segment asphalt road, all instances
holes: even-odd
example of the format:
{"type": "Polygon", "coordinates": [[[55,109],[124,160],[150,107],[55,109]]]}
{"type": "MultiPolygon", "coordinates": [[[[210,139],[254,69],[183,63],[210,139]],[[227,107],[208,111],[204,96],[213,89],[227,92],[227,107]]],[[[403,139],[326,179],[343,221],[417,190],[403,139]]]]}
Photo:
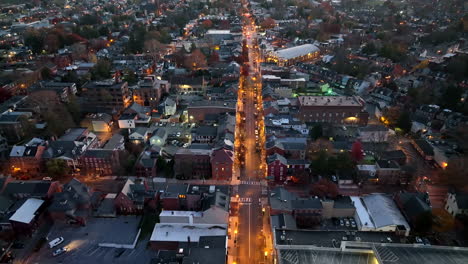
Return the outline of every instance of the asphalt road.
{"type": "MultiPolygon", "coordinates": [[[[244,16],[244,25],[243,36],[247,41],[249,53],[249,71],[248,76],[244,76],[246,80],[240,83],[240,90],[245,91],[245,95],[241,95],[239,99],[243,102],[241,108],[245,114],[245,120],[238,120],[238,127],[243,122],[244,128],[243,132],[245,136],[241,144],[245,146],[245,166],[240,171],[240,176],[241,184],[239,185],[238,192],[241,203],[239,210],[239,222],[237,238],[238,252],[236,263],[240,264],[255,263],[271,263],[273,262],[264,255],[265,249],[265,238],[264,233],[270,230],[263,230],[263,219],[262,206],[260,202],[262,188],[261,184],[264,184],[265,179],[262,167],[265,161],[261,151],[257,151],[257,146],[264,149],[264,127],[261,119],[263,114],[261,94],[261,79],[259,67],[259,51],[255,44],[255,40],[257,36],[255,26],[252,19],[244,16]]],[[[246,8],[246,1],[243,2],[246,8]]]]}

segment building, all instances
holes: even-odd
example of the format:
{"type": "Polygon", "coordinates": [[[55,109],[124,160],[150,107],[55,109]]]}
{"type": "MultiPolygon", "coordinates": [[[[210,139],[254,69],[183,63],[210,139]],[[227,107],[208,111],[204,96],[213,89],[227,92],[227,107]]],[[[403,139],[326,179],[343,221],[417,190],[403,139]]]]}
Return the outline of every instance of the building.
{"type": "Polygon", "coordinates": [[[454,217],[460,214],[461,215],[468,215],[468,193],[456,192],[448,192],[446,202],[445,209],[454,217]]]}
{"type": "Polygon", "coordinates": [[[88,175],[95,176],[107,176],[114,175],[120,167],[118,151],[105,149],[89,149],[85,152],[84,152],[80,158],[80,162],[82,169],[82,171],[88,175]]]}
{"type": "Polygon", "coordinates": [[[159,101],[163,93],[168,93],[170,88],[170,83],[166,80],[160,80],[153,75],[151,75],[144,78],[143,80],[139,81],[137,86],[133,87],[132,91],[133,95],[133,101],[139,104],[144,106],[148,106],[152,108],[157,108],[159,101]]]}
{"type": "Polygon", "coordinates": [[[142,213],[145,203],[154,198],[154,193],[149,189],[144,180],[140,179],[136,179],[134,180],[128,179],[122,189],[117,195],[114,201],[115,207],[119,214],[138,214],[142,213]]]}
{"type": "Polygon", "coordinates": [[[92,194],[89,188],[78,180],[74,178],[72,180],[63,186],[62,191],[54,194],[52,202],[47,209],[51,218],[55,221],[59,221],[74,224],[78,223],[82,225],[86,224],[86,220],[89,215],[91,207],[91,196],[92,194]]]}
{"type": "Polygon", "coordinates": [[[212,143],[217,136],[218,131],[217,127],[213,126],[200,126],[193,131],[194,136],[193,137],[193,142],[198,143],[212,143]]]}
{"type": "Polygon", "coordinates": [[[299,119],[305,122],[328,123],[339,125],[356,125],[363,126],[367,125],[369,114],[364,110],[365,103],[360,97],[354,96],[350,97],[346,96],[300,96],[298,101],[299,103],[299,112],[297,116],[299,119]]]}
{"type": "Polygon", "coordinates": [[[212,149],[195,149],[179,148],[174,157],[174,172],[176,177],[182,179],[207,179],[212,177],[211,159],[212,149]]]}
{"type": "Polygon", "coordinates": [[[162,127],[161,127],[154,131],[153,131],[152,135],[149,140],[151,146],[161,146],[165,145],[166,141],[168,137],[168,133],[166,129],[162,127]]]}
{"type": "Polygon", "coordinates": [[[177,105],[175,101],[169,97],[166,97],[162,103],[160,104],[158,108],[160,113],[164,115],[165,116],[171,116],[175,114],[176,113],[177,105]]]}
{"type": "Polygon", "coordinates": [[[167,223],[157,223],[154,228],[150,240],[150,245],[153,250],[175,250],[181,248],[184,243],[190,245],[193,243],[197,243],[204,237],[221,237],[222,241],[227,244],[227,224],[196,224],[174,223],[169,224],[167,223]]]}
{"type": "Polygon", "coordinates": [[[395,161],[384,160],[380,160],[376,162],[376,174],[378,178],[378,182],[381,184],[396,184],[400,182],[400,176],[402,175],[400,165],[395,161]]]}
{"type": "Polygon", "coordinates": [[[213,101],[211,100],[205,100],[201,101],[192,102],[187,108],[188,113],[190,122],[199,122],[205,120],[208,115],[217,115],[221,114],[230,113],[235,114],[236,110],[236,102],[213,101]]]}
{"type": "Polygon", "coordinates": [[[412,226],[414,228],[418,223],[419,218],[423,216],[428,214],[430,215],[432,211],[428,193],[418,192],[398,192],[394,197],[395,202],[407,220],[412,226]]]}
{"type": "Polygon", "coordinates": [[[77,92],[77,88],[75,83],[59,82],[55,82],[51,81],[53,82],[39,82],[37,85],[30,88],[31,89],[35,91],[51,91],[55,93],[62,102],[69,102],[71,97],[75,95],[77,92]]]}
{"type": "Polygon", "coordinates": [[[388,128],[382,125],[367,125],[369,126],[359,128],[358,133],[359,133],[359,137],[362,142],[369,142],[376,143],[387,142],[390,131],[388,128]]]}
{"type": "Polygon", "coordinates": [[[10,164],[12,172],[15,173],[27,174],[29,177],[38,175],[41,171],[43,167],[43,162],[42,156],[47,147],[45,140],[34,138],[24,145],[14,146],[13,147],[10,153],[10,164]]]}
{"type": "Polygon", "coordinates": [[[418,140],[413,140],[412,143],[415,148],[418,152],[425,160],[430,161],[434,159],[434,151],[433,147],[429,142],[424,139],[416,139],[418,140]]]}
{"type": "Polygon", "coordinates": [[[157,173],[157,160],[158,154],[151,151],[143,151],[137,161],[135,165],[135,173],[137,177],[156,177],[157,173]]]}
{"type": "Polygon", "coordinates": [[[275,154],[271,155],[267,157],[267,164],[268,168],[267,173],[269,179],[279,183],[286,181],[291,176],[299,172],[302,172],[309,168],[310,162],[306,160],[287,159],[283,156],[275,153],[275,154]]]}
{"type": "Polygon", "coordinates": [[[93,131],[98,132],[111,132],[112,127],[113,123],[112,116],[108,114],[104,113],[98,113],[94,114],[92,113],[87,115],[85,119],[81,122],[81,125],[88,128],[93,131]]]}
{"type": "Polygon", "coordinates": [[[211,165],[212,173],[211,178],[217,180],[229,180],[232,178],[234,159],[234,155],[232,151],[224,148],[220,148],[213,151],[211,157],[211,165]]]}
{"type": "Polygon", "coordinates": [[[269,54],[266,59],[267,62],[272,62],[276,63],[280,66],[289,66],[294,64],[297,62],[312,60],[318,57],[320,50],[319,48],[312,44],[306,44],[302,45],[289,48],[277,50],[269,54]]]}
{"type": "Polygon", "coordinates": [[[34,229],[38,227],[39,223],[39,219],[44,208],[44,200],[39,199],[35,198],[29,198],[23,203],[9,219],[15,233],[26,234],[31,235],[34,229]]]}
{"type": "Polygon", "coordinates": [[[411,229],[409,225],[393,200],[388,196],[384,194],[370,194],[362,197],[352,196],[351,198],[356,209],[356,213],[354,217],[356,221],[357,226],[360,231],[395,232],[403,235],[408,236],[411,229]]]}
{"type": "Polygon", "coordinates": [[[29,112],[10,112],[12,113],[0,114],[0,133],[6,138],[9,143],[15,143],[19,141],[24,138],[27,134],[27,130],[29,126],[29,118],[33,115],[29,112]]]}
{"type": "Polygon", "coordinates": [[[159,214],[160,223],[175,223],[198,224],[228,224],[229,213],[221,208],[217,207],[211,207],[204,211],[182,211],[164,210],[159,214]]]}
{"type": "Polygon", "coordinates": [[[111,80],[109,81],[98,81],[90,82],[86,84],[82,87],[81,97],[84,99],[83,103],[82,108],[89,112],[99,113],[103,112],[105,113],[114,114],[121,113],[124,109],[130,105],[132,99],[130,96],[127,82],[115,82],[111,80]]]}
{"type": "Polygon", "coordinates": [[[53,181],[46,181],[30,180],[28,181],[14,181],[8,182],[2,194],[12,199],[16,199],[17,200],[27,198],[35,198],[44,200],[48,200],[57,192],[61,191],[61,187],[59,182],[53,181]]]}

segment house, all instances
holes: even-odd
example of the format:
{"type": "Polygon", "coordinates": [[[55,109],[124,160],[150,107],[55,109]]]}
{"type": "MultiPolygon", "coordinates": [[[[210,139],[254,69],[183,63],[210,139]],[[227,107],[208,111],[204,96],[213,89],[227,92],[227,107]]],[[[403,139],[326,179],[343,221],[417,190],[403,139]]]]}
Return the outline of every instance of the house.
{"type": "Polygon", "coordinates": [[[167,131],[165,128],[161,127],[155,130],[150,138],[150,145],[162,146],[165,145],[168,135],[167,131]]]}
{"type": "Polygon", "coordinates": [[[137,161],[135,165],[135,173],[137,177],[156,177],[157,173],[157,160],[159,156],[158,153],[154,153],[156,152],[149,150],[147,150],[142,152],[137,161]]]}
{"type": "Polygon", "coordinates": [[[133,87],[132,92],[134,102],[144,106],[148,106],[152,108],[156,108],[162,95],[169,92],[170,87],[170,83],[166,80],[159,80],[155,75],[151,75],[145,77],[137,83],[139,84],[133,87]]]}
{"type": "Polygon", "coordinates": [[[389,151],[385,151],[380,154],[380,159],[385,160],[391,160],[395,161],[401,166],[405,165],[406,164],[406,160],[407,158],[405,153],[401,150],[393,150],[389,151]]]}
{"type": "Polygon", "coordinates": [[[136,126],[136,121],[138,118],[138,114],[136,113],[123,113],[119,118],[118,122],[119,128],[135,128],[136,126]]]}
{"type": "Polygon", "coordinates": [[[298,172],[305,171],[309,167],[310,163],[309,161],[305,160],[287,159],[283,156],[275,153],[275,154],[271,155],[267,157],[267,167],[268,165],[267,174],[269,179],[279,183],[288,180],[288,176],[290,176],[298,172]]]}
{"type": "Polygon", "coordinates": [[[88,175],[95,176],[100,176],[115,175],[118,168],[120,168],[118,151],[107,149],[88,149],[80,158],[80,163],[82,167],[82,171],[88,175]]]}
{"type": "Polygon", "coordinates": [[[418,224],[418,218],[426,213],[431,213],[431,206],[428,193],[418,192],[400,192],[394,195],[394,199],[397,205],[405,217],[408,222],[414,227],[418,224]]]}
{"type": "Polygon", "coordinates": [[[131,129],[129,135],[129,139],[132,143],[137,144],[145,144],[147,141],[149,132],[147,127],[136,127],[138,128],[131,129]]]}
{"type": "Polygon", "coordinates": [[[446,202],[445,209],[454,217],[458,215],[468,215],[468,193],[458,192],[448,192],[446,202]]]}
{"type": "Polygon", "coordinates": [[[162,208],[165,210],[188,210],[187,203],[187,192],[188,186],[184,184],[168,184],[161,194],[160,197],[162,208]]]}
{"type": "Polygon", "coordinates": [[[54,194],[52,202],[48,208],[49,216],[55,221],[60,221],[70,223],[78,223],[85,225],[88,216],[90,212],[91,206],[91,192],[89,188],[84,184],[75,178],[72,179],[72,180],[63,186],[62,191],[54,194]]]}
{"type": "Polygon", "coordinates": [[[413,140],[412,143],[415,148],[418,152],[425,160],[429,161],[433,160],[434,156],[434,150],[431,144],[425,140],[423,139],[415,139],[417,140],[413,140]]]}
{"type": "Polygon", "coordinates": [[[174,172],[176,177],[184,179],[207,179],[212,176],[211,159],[212,149],[193,149],[181,148],[176,151],[174,158],[174,172]]]}
{"type": "Polygon", "coordinates": [[[13,173],[24,173],[30,176],[34,176],[39,174],[43,166],[42,160],[42,156],[46,148],[46,142],[43,140],[38,138],[34,138],[27,143],[23,145],[14,145],[10,153],[10,164],[13,173]]]}
{"type": "Polygon", "coordinates": [[[360,127],[358,130],[360,140],[363,142],[371,142],[376,143],[387,142],[390,130],[386,127],[382,125],[369,125],[365,127],[360,127]]]}
{"type": "Polygon", "coordinates": [[[177,105],[175,101],[171,98],[170,97],[166,97],[162,103],[160,104],[158,108],[158,112],[159,112],[166,116],[171,116],[175,114],[177,109],[177,105]]]}
{"type": "Polygon", "coordinates": [[[401,170],[400,166],[399,165],[396,161],[382,160],[378,160],[376,163],[376,174],[378,178],[378,182],[381,184],[396,184],[400,182],[401,170]]]}
{"type": "Polygon", "coordinates": [[[114,201],[116,210],[120,214],[138,214],[142,213],[144,206],[149,200],[154,199],[155,195],[148,187],[145,181],[141,179],[136,179],[134,180],[128,179],[125,184],[121,191],[117,195],[114,201]]]}
{"type": "Polygon", "coordinates": [[[28,198],[16,211],[9,219],[11,223],[13,230],[18,234],[27,234],[31,235],[32,233],[38,226],[41,221],[40,220],[45,205],[44,200],[39,199],[35,198],[28,198]]]}
{"type": "Polygon", "coordinates": [[[60,183],[55,181],[30,180],[28,181],[14,181],[8,182],[2,194],[12,199],[37,198],[37,199],[48,200],[52,198],[53,194],[60,191],[61,189],[60,183]]]}
{"type": "Polygon", "coordinates": [[[107,141],[103,147],[103,149],[112,150],[125,150],[125,139],[123,135],[115,133],[116,134],[113,134],[111,138],[107,141]]]}
{"type": "Polygon", "coordinates": [[[86,127],[93,131],[98,132],[110,132],[112,128],[113,123],[112,116],[108,114],[104,113],[95,113],[97,114],[90,113],[92,114],[88,114],[81,124],[84,127],[86,127]]]}
{"type": "Polygon", "coordinates": [[[211,165],[212,173],[211,178],[217,180],[230,180],[232,177],[233,170],[234,156],[233,151],[224,148],[220,148],[213,151],[211,157],[211,165]]]}
{"type": "Polygon", "coordinates": [[[212,143],[215,138],[216,138],[217,134],[217,127],[213,126],[199,126],[194,133],[193,142],[200,143],[212,143]]]}
{"type": "Polygon", "coordinates": [[[26,136],[26,130],[28,126],[27,120],[33,115],[29,112],[10,112],[12,113],[0,114],[0,133],[6,138],[9,143],[15,143],[19,141],[26,136]]]}

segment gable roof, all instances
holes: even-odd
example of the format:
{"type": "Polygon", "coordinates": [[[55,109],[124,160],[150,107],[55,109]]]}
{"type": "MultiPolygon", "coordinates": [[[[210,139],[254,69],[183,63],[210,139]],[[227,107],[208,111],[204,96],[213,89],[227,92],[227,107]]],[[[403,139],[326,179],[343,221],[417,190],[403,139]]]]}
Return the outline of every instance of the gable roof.
{"type": "Polygon", "coordinates": [[[8,183],[3,193],[5,195],[11,196],[13,197],[17,194],[25,194],[29,195],[33,197],[46,197],[52,184],[52,181],[13,181],[8,183]]]}

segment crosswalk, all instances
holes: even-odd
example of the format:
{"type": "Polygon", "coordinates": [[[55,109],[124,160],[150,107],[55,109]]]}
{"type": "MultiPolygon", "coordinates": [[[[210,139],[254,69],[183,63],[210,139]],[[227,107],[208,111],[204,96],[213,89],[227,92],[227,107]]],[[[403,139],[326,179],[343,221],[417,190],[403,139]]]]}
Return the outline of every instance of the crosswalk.
{"type": "Polygon", "coordinates": [[[249,197],[241,197],[243,198],[239,198],[239,201],[242,203],[251,203],[251,198],[249,197]]]}
{"type": "Polygon", "coordinates": [[[240,184],[245,185],[266,185],[262,182],[258,181],[241,181],[240,184]]]}

